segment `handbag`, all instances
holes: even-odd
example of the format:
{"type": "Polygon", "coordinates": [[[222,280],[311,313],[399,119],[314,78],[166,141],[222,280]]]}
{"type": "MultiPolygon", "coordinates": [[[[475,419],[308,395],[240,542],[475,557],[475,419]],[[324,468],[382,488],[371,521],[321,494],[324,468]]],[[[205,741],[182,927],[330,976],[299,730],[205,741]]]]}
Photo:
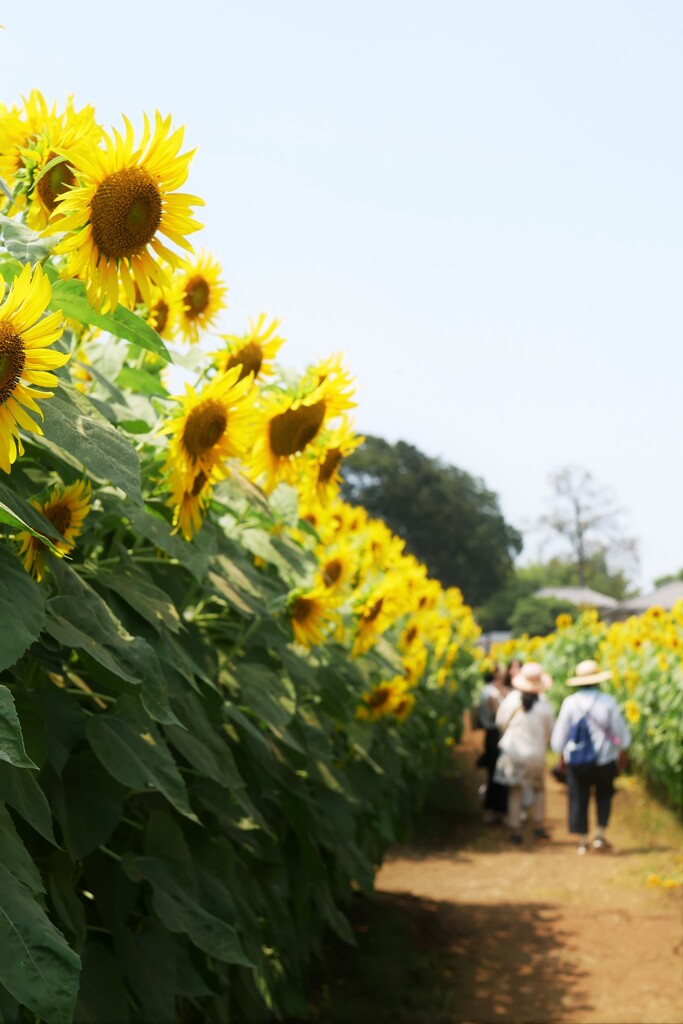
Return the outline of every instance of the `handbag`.
{"type": "Polygon", "coordinates": [[[551,775],[559,782],[566,785],[567,783],[567,771],[565,762],[563,757],[561,755],[556,763],[550,770],[551,775]]]}

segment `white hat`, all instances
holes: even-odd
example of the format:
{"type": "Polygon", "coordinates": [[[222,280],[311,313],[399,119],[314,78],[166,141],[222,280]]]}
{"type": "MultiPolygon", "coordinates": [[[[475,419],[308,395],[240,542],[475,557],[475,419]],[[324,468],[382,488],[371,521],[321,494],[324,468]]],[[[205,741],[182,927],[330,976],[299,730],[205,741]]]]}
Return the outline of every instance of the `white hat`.
{"type": "Polygon", "coordinates": [[[544,672],[541,665],[536,662],[527,662],[521,668],[512,681],[512,686],[517,689],[523,692],[539,694],[549,689],[552,684],[552,678],[548,673],[544,672]]]}
{"type": "Polygon", "coordinates": [[[567,680],[567,685],[575,687],[591,685],[606,681],[612,677],[611,671],[600,671],[598,663],[594,660],[584,660],[576,666],[576,675],[567,680]]]}

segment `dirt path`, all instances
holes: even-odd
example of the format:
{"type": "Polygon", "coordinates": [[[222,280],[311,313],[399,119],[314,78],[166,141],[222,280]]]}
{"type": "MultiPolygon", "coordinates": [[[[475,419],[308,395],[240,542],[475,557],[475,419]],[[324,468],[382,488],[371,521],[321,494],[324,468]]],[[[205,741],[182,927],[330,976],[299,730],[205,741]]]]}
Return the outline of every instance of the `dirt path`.
{"type": "Polygon", "coordinates": [[[451,1022],[535,1024],[548,1021],[587,1024],[680,1024],[683,1020],[683,890],[648,886],[648,875],[682,878],[683,829],[676,819],[648,797],[639,785],[617,793],[609,835],[616,848],[612,854],[577,856],[575,841],[566,833],[566,789],[549,779],[547,823],[553,840],[535,844],[528,834],[523,848],[510,848],[505,830],[483,826],[475,789],[482,775],[473,767],[481,740],[476,734],[457,749],[454,776],[440,787],[438,812],[431,811],[421,826],[419,842],[397,849],[388,857],[377,878],[377,899],[360,902],[352,914],[360,949],[350,954],[340,950],[334,976],[325,983],[314,1011],[318,1022],[451,1022]]]}

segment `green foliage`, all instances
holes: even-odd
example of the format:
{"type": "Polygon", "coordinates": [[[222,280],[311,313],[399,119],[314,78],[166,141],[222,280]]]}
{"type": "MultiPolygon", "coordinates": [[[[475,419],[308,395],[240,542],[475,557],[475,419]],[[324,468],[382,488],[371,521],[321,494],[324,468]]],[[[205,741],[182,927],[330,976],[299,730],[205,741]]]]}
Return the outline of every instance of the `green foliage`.
{"type": "Polygon", "coordinates": [[[534,636],[546,636],[554,631],[557,616],[561,614],[568,614],[573,617],[577,614],[577,608],[570,602],[553,598],[540,598],[531,596],[518,601],[510,620],[510,624],[514,635],[519,636],[526,634],[534,636]]]}
{"type": "MultiPolygon", "coordinates": [[[[546,562],[540,562],[516,567],[513,575],[504,586],[491,595],[482,606],[477,609],[477,618],[484,630],[513,628],[512,623],[519,603],[533,595],[537,590],[547,587],[580,586],[580,574],[578,565],[570,559],[555,557],[546,562]]],[[[598,548],[586,557],[584,568],[585,586],[621,601],[628,595],[630,586],[627,575],[621,570],[609,568],[605,548],[598,548]]]]}
{"type": "Polygon", "coordinates": [[[401,441],[392,445],[380,438],[368,436],[362,446],[345,461],[342,494],[350,502],[363,505],[371,515],[383,519],[393,531],[406,540],[409,548],[445,586],[458,586],[469,603],[480,604],[504,585],[512,573],[513,558],[522,548],[521,535],[505,521],[499,507],[497,496],[486,489],[482,481],[457,468],[425,455],[413,446],[401,441]]]}
{"type": "Polygon", "coordinates": [[[654,582],[656,589],[670,582],[683,581],[683,567],[677,573],[669,574],[656,578],[654,582]]]}
{"type": "MultiPolygon", "coordinates": [[[[399,622],[367,653],[352,659],[349,646],[334,642],[308,651],[293,644],[288,605],[291,595],[310,588],[318,566],[309,546],[295,538],[316,536],[309,523],[299,522],[297,494],[283,485],[268,498],[236,474],[216,488],[210,516],[192,544],[171,533],[170,511],[158,490],[162,456],[154,402],[166,394],[157,370],[141,357],[140,347],[164,355],[142,320],[120,309],[112,317],[92,313],[77,282],[55,282],[52,304],[110,333],[89,345],[91,388],[87,397],[63,380],[45,405],[44,436],[26,435],[25,452],[0,485],[0,909],[0,1019],[22,1024],[117,1021],[244,1021],[305,1014],[305,973],[325,928],[354,941],[341,906],[356,888],[369,892],[384,851],[404,831],[457,736],[474,672],[470,633],[460,637],[455,624],[448,678],[438,678],[429,663],[415,688],[416,704],[410,718],[360,722],[356,713],[363,696],[379,680],[397,674],[399,622]],[[46,496],[55,480],[91,483],[94,501],[75,550],[61,560],[49,552],[59,535],[29,500],[46,496]],[[17,530],[42,539],[47,569],[40,585],[27,576],[17,556],[17,530]]],[[[17,246],[35,241],[22,234],[17,246]]]]}

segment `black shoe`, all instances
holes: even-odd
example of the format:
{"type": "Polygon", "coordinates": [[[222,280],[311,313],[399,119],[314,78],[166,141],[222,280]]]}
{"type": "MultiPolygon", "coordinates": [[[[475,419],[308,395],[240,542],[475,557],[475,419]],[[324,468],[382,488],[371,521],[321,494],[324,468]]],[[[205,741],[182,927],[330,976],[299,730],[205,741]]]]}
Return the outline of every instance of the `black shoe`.
{"type": "Polygon", "coordinates": [[[512,833],[509,838],[510,842],[515,845],[522,845],[523,841],[522,835],[518,833],[512,833]]]}
{"type": "Polygon", "coordinates": [[[543,827],[535,827],[533,831],[534,836],[538,839],[550,839],[551,837],[549,832],[543,827]]]}

